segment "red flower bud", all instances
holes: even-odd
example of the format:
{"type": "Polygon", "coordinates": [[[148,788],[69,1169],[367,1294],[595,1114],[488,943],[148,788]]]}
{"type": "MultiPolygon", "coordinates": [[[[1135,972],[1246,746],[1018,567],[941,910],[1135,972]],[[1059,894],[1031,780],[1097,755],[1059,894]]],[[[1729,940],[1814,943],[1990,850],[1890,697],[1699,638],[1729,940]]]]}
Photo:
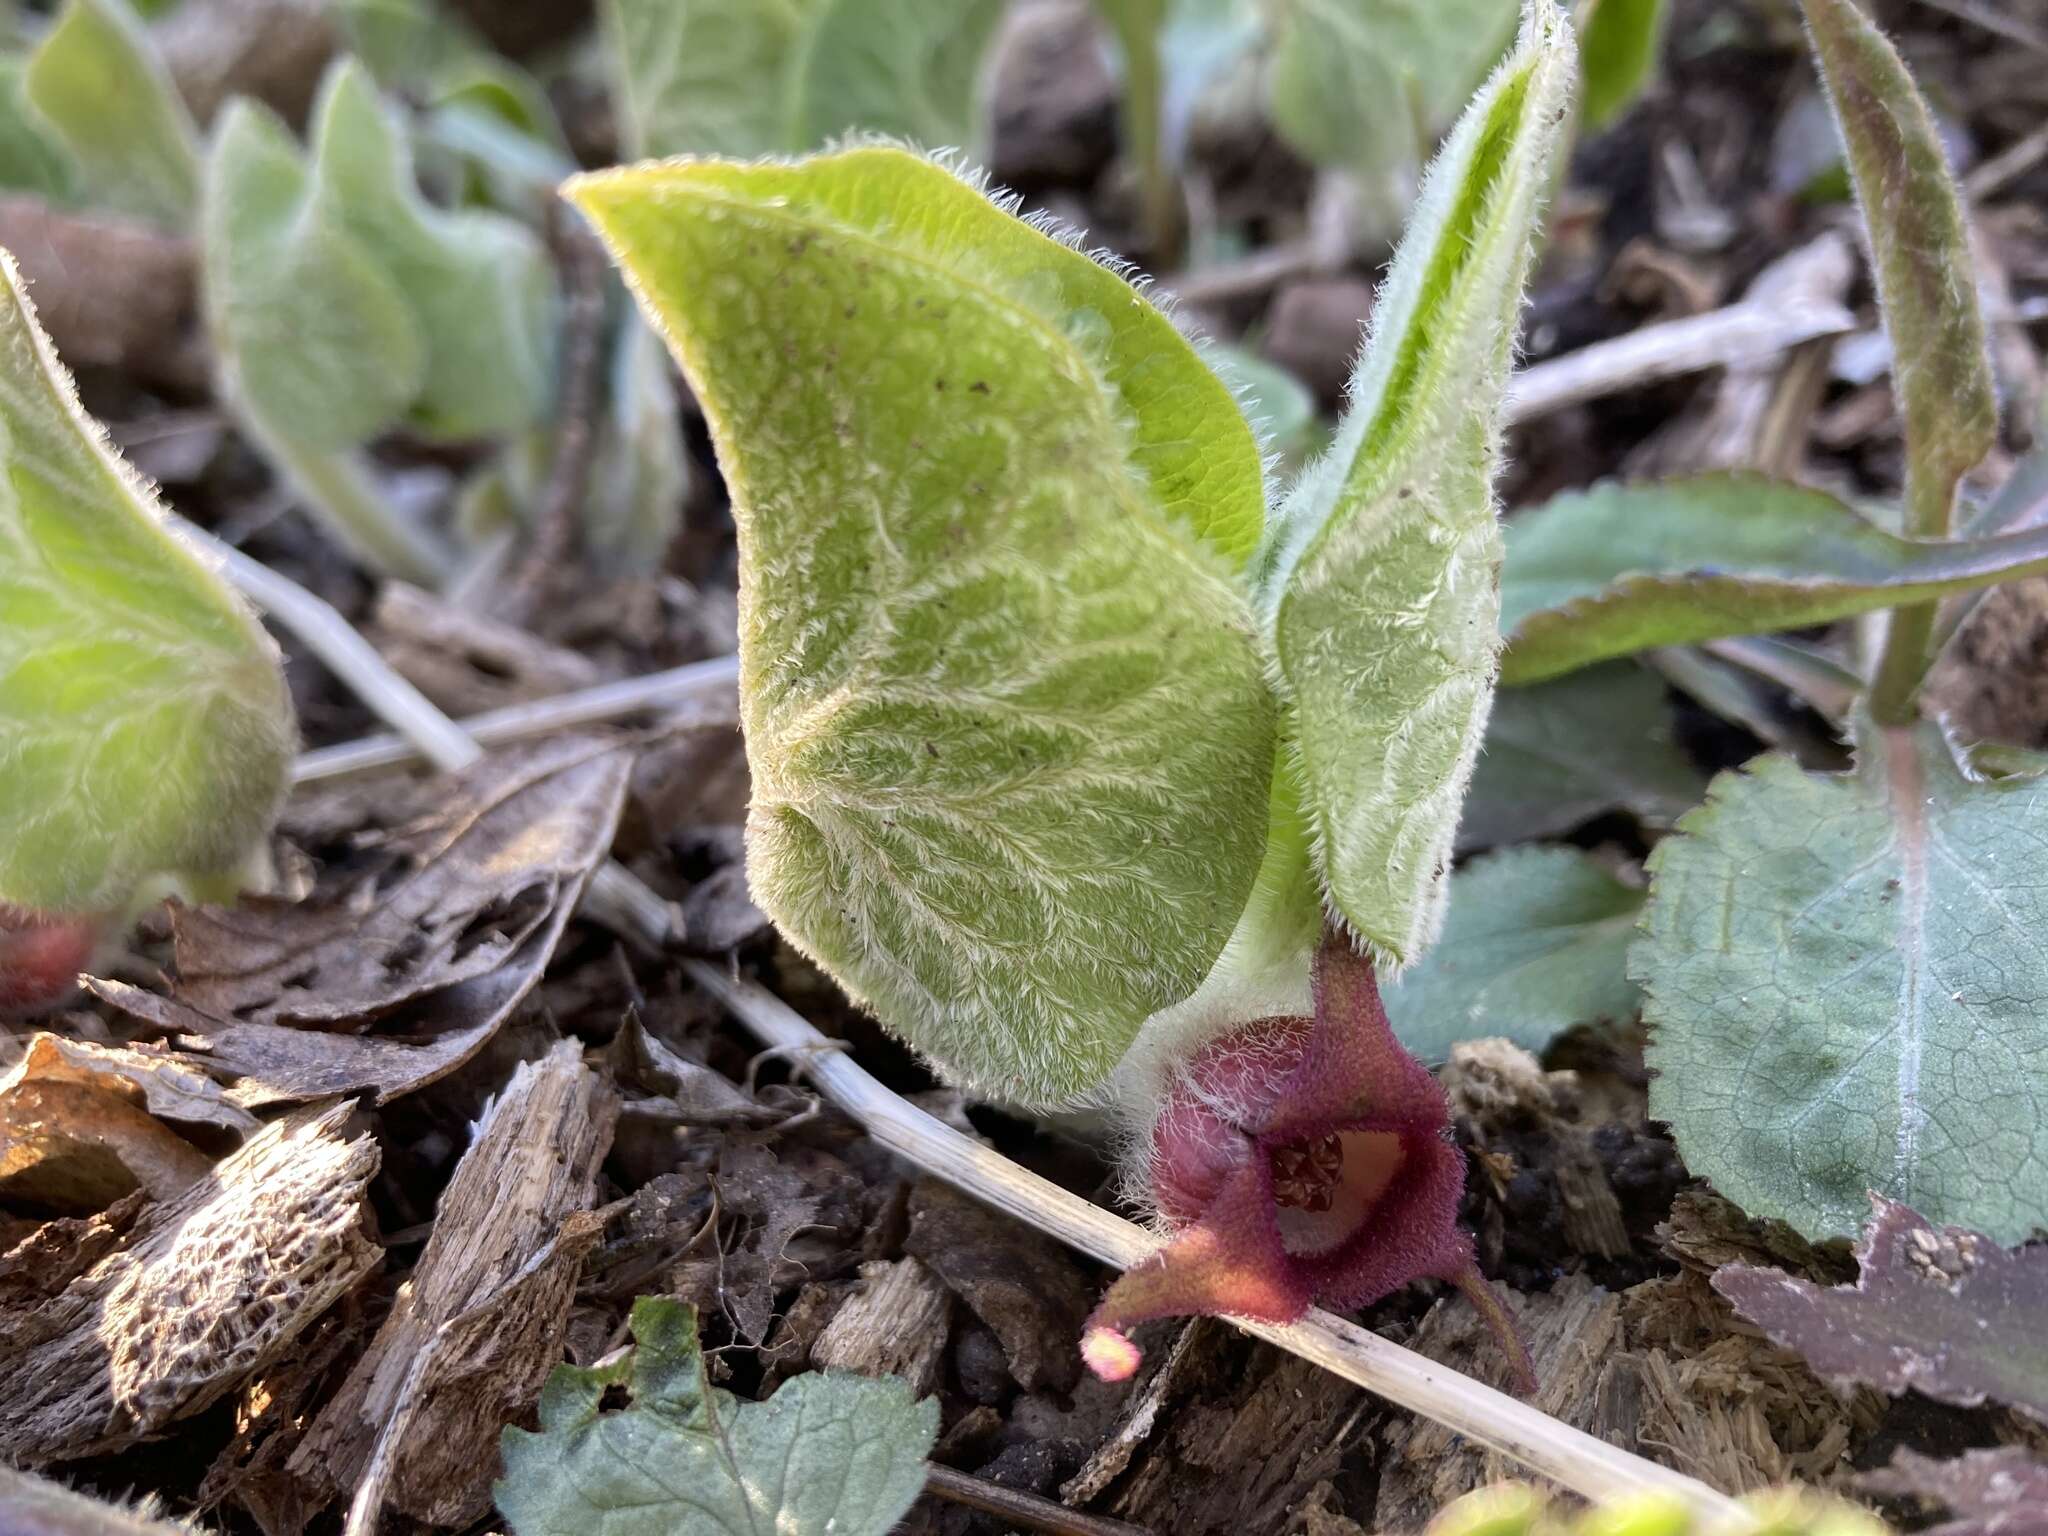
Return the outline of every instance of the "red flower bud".
{"type": "Polygon", "coordinates": [[[1140,1359],[1126,1332],[1139,1322],[1172,1315],[1220,1314],[1281,1323],[1296,1321],[1316,1302],[1345,1309],[1370,1304],[1418,1278],[1453,1281],[1475,1301],[1531,1386],[1528,1359],[1506,1313],[1477,1271],[1471,1240],[1456,1221],[1464,1180],[1464,1157],[1448,1140],[1448,1102],[1434,1078],[1394,1037],[1379,998],[1372,964],[1333,934],[1315,958],[1314,1016],[1255,1020],[1205,1046],[1179,1071],[1152,1131],[1146,1169],[1156,1207],[1176,1230],[1168,1245],[1115,1282],[1091,1318],[1082,1345],[1088,1364],[1107,1380],[1128,1376],[1140,1359]]]}
{"type": "Polygon", "coordinates": [[[100,934],[101,920],[91,916],[47,916],[0,903],[0,1018],[36,1012],[63,999],[75,985],[78,974],[88,968],[100,934]]]}

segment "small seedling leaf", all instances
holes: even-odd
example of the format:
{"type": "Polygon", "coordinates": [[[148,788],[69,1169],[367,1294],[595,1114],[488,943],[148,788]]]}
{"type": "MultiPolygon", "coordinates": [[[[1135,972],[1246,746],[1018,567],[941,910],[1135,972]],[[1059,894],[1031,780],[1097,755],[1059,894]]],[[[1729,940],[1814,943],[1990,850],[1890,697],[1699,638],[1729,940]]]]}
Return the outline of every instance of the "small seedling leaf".
{"type": "Polygon", "coordinates": [[[408,410],[408,424],[420,431],[448,438],[486,437],[517,430],[539,418],[550,391],[551,280],[545,254],[532,234],[512,219],[478,210],[445,211],[428,204],[415,184],[409,151],[366,69],[347,61],[329,74],[315,111],[312,196],[308,216],[314,223],[345,231],[359,242],[403,293],[424,347],[425,372],[408,410]]]}
{"type": "Polygon", "coordinates": [[[1589,668],[1550,682],[1501,692],[1496,698],[1459,824],[1458,847],[1471,849],[1558,835],[1608,811],[1623,810],[1656,827],[1666,827],[1702,800],[1707,778],[1676,745],[1664,683],[1640,666],[1620,660],[1589,668]]]}
{"type": "Polygon", "coordinates": [[[211,326],[236,397],[286,440],[319,452],[354,446],[395,423],[422,386],[427,358],[403,291],[361,241],[313,213],[313,179],[286,126],[266,109],[246,99],[229,104],[214,132],[208,164],[203,226],[205,290],[211,326]]]}
{"type": "Polygon", "coordinates": [[[1575,61],[1569,28],[1552,0],[1534,0],[1520,44],[1469,109],[1435,164],[1378,304],[1334,447],[1288,493],[1261,554],[1255,578],[1273,637],[1328,900],[1357,936],[1391,967],[1411,962],[1429,942],[1438,920],[1456,820],[1492,695],[1498,638],[1500,540],[1492,484],[1498,453],[1498,418],[1539,214],[1568,106],[1575,61]]]}
{"type": "Polygon", "coordinates": [[[541,1393],[539,1433],[507,1427],[501,1440],[505,1474],[493,1493],[516,1536],[586,1536],[596,1522],[610,1536],[751,1536],[766,1530],[789,1536],[885,1536],[924,1487],[925,1463],[939,1424],[936,1400],[915,1401],[900,1379],[808,1373],[786,1382],[766,1402],[744,1402],[709,1386],[699,1349],[695,1309],[664,1298],[641,1298],[629,1319],[636,1347],[623,1362],[597,1369],[558,1366],[541,1393]],[[623,1385],[632,1396],[629,1408],[601,1413],[603,1393],[623,1385]]]}
{"type": "Polygon", "coordinates": [[[1627,974],[1627,953],[1645,897],[1574,848],[1530,847],[1474,859],[1452,877],[1442,942],[1385,994],[1387,1012],[1403,1045],[1426,1061],[1442,1061],[1458,1041],[1498,1036],[1539,1052],[1559,1035],[1578,1025],[1633,1021],[1640,996],[1627,974]]]}
{"type": "Polygon", "coordinates": [[[1688,1167],[1755,1215],[1783,1220],[1810,1238],[1854,1234],[1873,1190],[1945,1221],[2017,1243],[2048,1221],[2048,1062],[2039,1048],[2041,1008],[2047,1003],[2048,779],[1974,780],[1933,725],[1881,730],[1859,716],[1857,767],[1849,775],[1812,775],[1778,754],[1716,780],[1707,802],[1651,855],[1652,896],[1630,969],[1646,990],[1652,1115],[1669,1122],[1688,1167]]]}
{"type": "Polygon", "coordinates": [[[1263,508],[1259,453],[1230,394],[1172,327],[1118,276],[1013,218],[943,168],[898,149],[863,148],[792,164],[673,163],[601,173],[570,184],[679,358],[709,421],[739,522],[741,705],[753,775],[748,868],[755,901],[882,1020],[969,1084],[1031,1105],[1070,1102],[1100,1082],[1149,1015],[1190,995],[1217,957],[1244,907],[1265,845],[1275,725],[1249,607],[1232,577],[1257,541],[1263,508]]]}
{"type": "Polygon", "coordinates": [[[1582,70],[1582,121],[1588,129],[1598,130],[1617,116],[1638,97],[1655,73],[1666,16],[1667,0],[1592,0],[1590,7],[1580,7],[1582,70]]]}
{"type": "Polygon", "coordinates": [[[1979,539],[1938,542],[1901,538],[1822,492],[1748,475],[1713,475],[1642,485],[1607,484],[1563,496],[1509,521],[1501,622],[1509,640],[1501,675],[1508,685],[1540,681],[1604,659],[1654,647],[1819,624],[1888,607],[1951,595],[2048,570],[2048,533],[2039,528],[1979,539]]]}
{"type": "Polygon", "coordinates": [[[1873,253],[1879,295],[1894,353],[1894,379],[1906,425],[1908,530],[1926,538],[1946,535],[1957,484],[1992,448],[1997,434],[1997,406],[1971,251],[1959,194],[1926,103],[1894,48],[1854,0],[1803,0],[1814,48],[1843,139],[1873,253]]]}
{"type": "Polygon", "coordinates": [[[1968,1407],[1994,1400],[2048,1424],[2048,1248],[2037,1246],[2009,1252],[1989,1237],[1957,1227],[1938,1227],[1901,1203],[1878,1195],[1857,1249],[1859,1276],[1853,1285],[1822,1287],[1772,1268],[1731,1263],[1714,1272],[1713,1286],[1776,1343],[1801,1355],[1817,1374],[1841,1386],[1868,1385],[1897,1396],[1910,1388],[1938,1401],[1968,1407]]]}
{"type": "Polygon", "coordinates": [[[80,192],[89,200],[175,228],[189,227],[198,208],[201,166],[196,130],[141,22],[125,0],[66,0],[64,9],[29,60],[24,79],[28,99],[53,130],[76,167],[80,192]]]}
{"type": "Polygon", "coordinates": [[[156,498],[110,449],[100,428],[85,415],[34,314],[12,259],[0,251],[0,614],[0,779],[0,902],[44,913],[101,913],[124,908],[143,884],[161,878],[229,888],[281,800],[296,735],[275,648],[245,606],[164,525],[156,498]]]}

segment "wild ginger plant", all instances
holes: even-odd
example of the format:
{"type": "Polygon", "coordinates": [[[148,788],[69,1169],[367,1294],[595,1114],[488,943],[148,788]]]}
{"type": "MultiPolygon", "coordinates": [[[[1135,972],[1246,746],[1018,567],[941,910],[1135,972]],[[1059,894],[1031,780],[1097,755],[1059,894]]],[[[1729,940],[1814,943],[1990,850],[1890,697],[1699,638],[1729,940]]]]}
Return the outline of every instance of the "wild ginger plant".
{"type": "Polygon", "coordinates": [[[1269,500],[1257,439],[1225,386],[1139,288],[947,168],[900,149],[868,145],[786,164],[684,159],[580,176],[566,190],[599,230],[705,406],[740,528],[741,704],[753,782],[747,857],[754,896],[798,946],[951,1079],[1029,1110],[1106,1106],[1128,1130],[1132,1183],[1174,1236],[1113,1289],[1092,1321],[1084,1352],[1108,1376],[1136,1366],[1127,1329],[1148,1317],[1211,1312],[1290,1321],[1317,1299],[1363,1305],[1422,1275],[1457,1281],[1505,1328],[1454,1218],[1462,1176],[1441,1093],[1389,1034],[1375,978],[1418,958],[1437,930],[1458,809],[1491,698],[1498,637],[1497,419],[1536,229],[1575,75],[1570,28],[1554,0],[1530,0],[1516,45],[1438,156],[1378,306],[1335,446],[1283,494],[1269,500]]]}
{"type": "Polygon", "coordinates": [[[84,412],[36,317],[11,257],[0,256],[0,686],[0,1015],[43,1006],[67,992],[102,934],[143,903],[172,889],[214,898],[232,894],[282,799],[296,734],[275,648],[244,604],[164,525],[160,505],[84,412]]]}

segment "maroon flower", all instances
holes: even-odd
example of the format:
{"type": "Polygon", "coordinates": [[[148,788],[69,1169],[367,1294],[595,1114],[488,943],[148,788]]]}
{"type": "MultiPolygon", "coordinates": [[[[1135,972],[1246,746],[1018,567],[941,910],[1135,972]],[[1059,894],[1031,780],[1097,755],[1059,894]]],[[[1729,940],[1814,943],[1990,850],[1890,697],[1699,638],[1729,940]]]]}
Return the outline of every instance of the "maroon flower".
{"type": "Polygon", "coordinates": [[[1456,1222],[1465,1172],[1463,1155],[1446,1138],[1449,1104],[1433,1076],[1395,1040],[1380,1000],[1372,964],[1333,934],[1315,957],[1313,1018],[1279,1017],[1254,1021],[1199,1050],[1177,1078],[1152,1132],[1147,1171],[1157,1208],[1177,1230],[1167,1246],[1114,1283],[1089,1321],[1081,1347],[1090,1367],[1107,1380],[1128,1377],[1140,1360],[1127,1330],[1153,1318],[1202,1314],[1231,1315],[1278,1323],[1296,1321],[1316,1302],[1339,1308],[1363,1307],[1422,1277],[1451,1281],[1473,1299],[1532,1388],[1529,1362],[1508,1315],[1477,1270],[1471,1239],[1456,1222]]]}

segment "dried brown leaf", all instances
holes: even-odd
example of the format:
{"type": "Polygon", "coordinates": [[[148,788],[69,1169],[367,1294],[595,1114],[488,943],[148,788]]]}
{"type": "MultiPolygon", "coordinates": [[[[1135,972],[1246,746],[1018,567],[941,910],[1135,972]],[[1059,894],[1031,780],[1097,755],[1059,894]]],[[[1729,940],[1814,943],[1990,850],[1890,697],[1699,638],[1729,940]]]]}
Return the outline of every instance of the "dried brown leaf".
{"type": "Polygon", "coordinates": [[[125,1449],[208,1407],[286,1353],[301,1332],[382,1261],[383,1251],[363,1234],[366,1187],[379,1162],[374,1138],[345,1132],[349,1106],[302,1110],[270,1125],[183,1193],[148,1207],[127,1239],[51,1297],[0,1314],[0,1457],[26,1467],[125,1449]]]}
{"type": "Polygon", "coordinates": [[[1953,1227],[1935,1227],[1905,1205],[1873,1194],[1874,1215],[1857,1248],[1860,1276],[1854,1285],[1819,1287],[1774,1269],[1733,1264],[1714,1274],[1713,1287],[1775,1342],[1800,1354],[1817,1374],[1840,1386],[1863,1383],[1896,1395],[1910,1388],[1943,1402],[1971,1408],[1990,1398],[2048,1423],[2048,1246],[2008,1251],[1980,1234],[1953,1227]]]}
{"type": "Polygon", "coordinates": [[[174,1036],[193,1064],[236,1080],[228,1097],[246,1108],[374,1089],[382,1101],[414,1090],[458,1067],[483,1045],[540,977],[593,869],[609,850],[630,774],[631,752],[605,739],[564,737],[506,750],[451,778],[443,807],[392,841],[403,860],[382,890],[358,881],[339,897],[320,893],[304,904],[255,903],[236,910],[205,908],[178,916],[178,982],[169,998],[107,980],[87,983],[100,998],[174,1036]]]}

